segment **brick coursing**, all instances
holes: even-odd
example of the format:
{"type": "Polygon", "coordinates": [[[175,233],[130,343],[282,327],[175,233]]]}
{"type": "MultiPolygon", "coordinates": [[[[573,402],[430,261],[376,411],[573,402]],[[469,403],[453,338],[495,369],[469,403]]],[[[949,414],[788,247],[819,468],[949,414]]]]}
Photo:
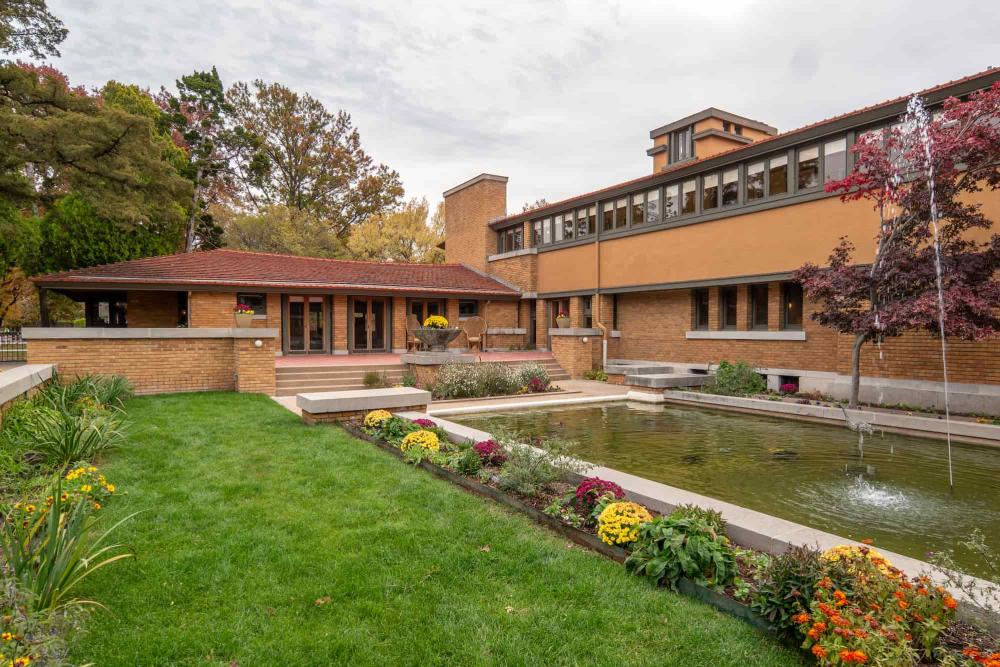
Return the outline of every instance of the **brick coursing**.
{"type": "Polygon", "coordinates": [[[493,180],[483,180],[445,197],[445,208],[446,262],[451,263],[462,263],[482,271],[487,270],[486,256],[497,252],[496,234],[488,225],[490,220],[506,214],[506,183],[493,180]]]}
{"type": "Polygon", "coordinates": [[[523,292],[537,292],[537,280],[538,276],[537,255],[531,254],[497,260],[488,263],[487,269],[490,274],[516,286],[523,292]]]}
{"type": "Polygon", "coordinates": [[[177,293],[169,291],[128,291],[127,296],[127,321],[129,327],[171,328],[178,326],[179,306],[177,293]]]}
{"type": "MultiPolygon", "coordinates": [[[[303,422],[309,425],[313,425],[325,423],[339,423],[351,421],[361,421],[369,411],[351,411],[331,413],[311,413],[303,411],[302,416],[303,422]]],[[[394,408],[393,411],[404,412],[408,411],[426,413],[428,406],[425,404],[409,406],[398,408],[394,408]]]]}
{"type": "Polygon", "coordinates": [[[587,343],[583,342],[583,336],[552,336],[551,341],[553,355],[567,373],[574,379],[582,378],[585,372],[594,368],[599,368],[601,363],[601,353],[600,336],[587,336],[587,343]]]}

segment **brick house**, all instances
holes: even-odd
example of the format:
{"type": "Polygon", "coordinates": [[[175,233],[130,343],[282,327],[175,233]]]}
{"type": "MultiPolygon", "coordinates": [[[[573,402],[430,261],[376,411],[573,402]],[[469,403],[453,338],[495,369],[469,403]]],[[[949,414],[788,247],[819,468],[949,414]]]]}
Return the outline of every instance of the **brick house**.
{"type": "MultiPolygon", "coordinates": [[[[783,133],[765,123],[711,108],[651,130],[652,173],[526,212],[507,215],[506,177],[485,173],[445,191],[446,266],[341,261],[221,250],[146,259],[37,277],[38,288],[58,291],[86,303],[88,332],[100,328],[188,328],[184,338],[173,337],[172,351],[190,349],[198,332],[233,330],[233,306],[244,301],[258,312],[254,319],[269,355],[332,355],[403,351],[406,315],[485,316],[489,325],[489,347],[549,350],[574,377],[611,359],[654,361],[703,369],[722,360],[745,360],[757,366],[774,387],[786,381],[837,395],[847,393],[851,341],[809,318],[815,308],[790,277],[806,261],[823,264],[842,235],[854,239],[861,262],[871,258],[878,219],[865,202],[846,204],[824,190],[824,183],[841,177],[854,167],[850,148],[861,133],[878,131],[897,122],[908,100],[901,97],[783,133]],[[569,315],[569,327],[557,327],[556,317],[569,315]]],[[[915,332],[867,349],[862,363],[863,399],[935,404],[942,379],[939,341],[915,332]]],[[[949,341],[949,372],[959,404],[975,410],[1000,412],[1000,342],[949,341]]],[[[920,92],[932,107],[949,96],[962,96],[1000,81],[999,70],[988,71],[920,92]]],[[[81,347],[62,342],[58,351],[53,332],[29,344],[29,357],[42,362],[81,347]]],[[[253,373],[233,373],[229,364],[208,384],[227,389],[253,373]]],[[[985,214],[1000,218],[1000,195],[980,192],[985,214]]],[[[268,391],[267,370],[254,390],[268,391]]],[[[234,356],[242,343],[229,341],[234,356]]]]}

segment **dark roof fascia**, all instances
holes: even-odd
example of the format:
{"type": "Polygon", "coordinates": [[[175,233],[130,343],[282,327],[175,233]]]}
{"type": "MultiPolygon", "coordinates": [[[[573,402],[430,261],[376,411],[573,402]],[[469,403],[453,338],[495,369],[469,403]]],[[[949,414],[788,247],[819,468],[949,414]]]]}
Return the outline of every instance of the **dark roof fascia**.
{"type": "Polygon", "coordinates": [[[709,128],[693,135],[693,139],[696,141],[709,136],[715,136],[740,143],[745,144],[749,144],[753,143],[753,140],[745,136],[727,132],[713,128],[709,128]]]}
{"type": "MultiPolygon", "coordinates": [[[[540,217],[545,217],[578,207],[589,205],[651,187],[655,187],[756,157],[768,155],[816,139],[873,124],[884,120],[897,118],[904,113],[909,99],[905,97],[892,103],[831,120],[799,131],[794,131],[772,138],[755,142],[747,146],[696,162],[686,166],[655,174],[648,177],[558,202],[546,207],[508,217],[489,224],[495,229],[540,217]]],[[[988,87],[1000,79],[1000,67],[982,76],[925,94],[924,99],[930,105],[938,104],[949,97],[965,95],[988,87]]]]}
{"type": "Polygon", "coordinates": [[[649,132],[650,140],[688,126],[709,118],[717,118],[728,121],[772,135],[778,134],[778,129],[770,125],[741,116],[713,107],[708,108],[654,129],[649,132]]]}

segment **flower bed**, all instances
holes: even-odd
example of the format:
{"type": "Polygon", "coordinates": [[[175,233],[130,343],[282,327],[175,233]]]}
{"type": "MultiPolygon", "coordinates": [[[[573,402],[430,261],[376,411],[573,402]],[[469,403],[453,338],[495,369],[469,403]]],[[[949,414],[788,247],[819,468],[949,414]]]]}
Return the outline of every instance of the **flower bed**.
{"type": "Polygon", "coordinates": [[[353,434],[464,488],[518,510],[576,542],[624,564],[628,570],[654,583],[693,596],[747,621],[785,636],[823,665],[988,664],[998,647],[996,636],[978,634],[976,646],[965,644],[966,628],[954,619],[957,602],[944,588],[932,586],[926,576],[909,578],[872,548],[847,545],[824,552],[798,548],[777,556],[740,548],[725,535],[725,522],[719,513],[692,506],[682,506],[663,516],[627,499],[619,486],[605,480],[581,477],[581,464],[571,457],[572,443],[555,439],[525,443],[502,433],[482,442],[450,443],[445,432],[430,420],[409,421],[395,416],[345,425],[353,434]]]}
{"type": "Polygon", "coordinates": [[[551,385],[551,380],[544,366],[536,363],[516,365],[494,362],[486,362],[471,364],[443,364],[438,372],[432,391],[434,399],[454,399],[508,396],[512,395],[542,393],[559,390],[551,385]]]}

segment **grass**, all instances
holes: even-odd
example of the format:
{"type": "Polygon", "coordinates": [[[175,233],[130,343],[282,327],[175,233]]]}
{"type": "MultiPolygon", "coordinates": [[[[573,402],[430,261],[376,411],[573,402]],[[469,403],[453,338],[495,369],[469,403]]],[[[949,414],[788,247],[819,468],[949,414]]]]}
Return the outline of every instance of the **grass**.
{"type": "Polygon", "coordinates": [[[126,404],[132,426],[128,442],[103,465],[111,481],[127,492],[105,510],[117,517],[140,509],[148,510],[125,526],[115,540],[132,544],[138,556],[95,575],[80,593],[106,605],[112,613],[95,612],[75,646],[73,660],[104,665],[574,665],[800,665],[798,654],[746,625],[688,598],[653,588],[606,559],[572,546],[527,520],[409,466],[331,426],[306,427],[292,414],[266,397],[219,393],[137,398],[126,404]]]}

